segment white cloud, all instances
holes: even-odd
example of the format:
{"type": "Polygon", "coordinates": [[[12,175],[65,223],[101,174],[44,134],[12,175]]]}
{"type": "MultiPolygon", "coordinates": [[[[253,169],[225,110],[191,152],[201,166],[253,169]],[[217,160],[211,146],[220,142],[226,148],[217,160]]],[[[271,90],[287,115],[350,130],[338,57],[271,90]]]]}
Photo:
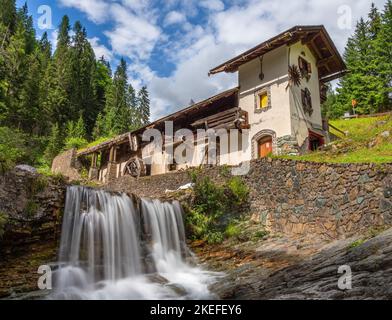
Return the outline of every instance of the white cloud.
{"type": "Polygon", "coordinates": [[[170,11],[166,16],[164,20],[164,25],[167,26],[184,22],[186,22],[186,17],[184,14],[177,11],[170,11]]]}
{"type": "Polygon", "coordinates": [[[58,31],[59,33],[58,29],[53,30],[50,34],[49,39],[49,41],[51,42],[52,48],[53,53],[57,45],[58,31]]]}
{"type": "Polygon", "coordinates": [[[158,27],[142,17],[136,15],[130,11],[124,9],[124,7],[116,4],[111,6],[111,12],[116,21],[114,28],[111,30],[103,32],[108,38],[114,53],[136,59],[137,60],[143,60],[148,59],[154,47],[160,36],[160,29],[158,27]]]}
{"type": "Polygon", "coordinates": [[[225,6],[223,2],[219,0],[203,0],[199,2],[199,5],[204,8],[208,9],[212,11],[219,11],[224,10],[225,6]]]}
{"type": "Polygon", "coordinates": [[[113,54],[105,45],[101,44],[100,45],[100,40],[98,37],[95,37],[88,39],[94,51],[97,58],[104,56],[106,60],[110,62],[113,58],[113,54]]]}
{"type": "MultiPolygon", "coordinates": [[[[110,8],[106,13],[114,25],[110,28],[104,31],[115,55],[123,55],[132,58],[133,62],[130,66],[130,77],[134,80],[133,85],[140,88],[143,83],[148,85],[152,103],[151,109],[153,119],[160,117],[186,106],[191,99],[198,101],[236,85],[237,81],[235,74],[220,74],[209,78],[207,74],[211,68],[295,25],[324,24],[340,51],[343,52],[347,39],[354,30],[341,30],[338,26],[338,8],[343,5],[349,5],[352,11],[353,19],[357,20],[361,16],[367,16],[372,0],[300,0],[296,1],[274,0],[231,0],[231,5],[224,6],[223,2],[216,0],[187,1],[169,0],[159,4],[152,0],[122,0],[121,4],[106,0],[110,8]],[[163,54],[159,59],[161,63],[168,61],[175,64],[175,70],[168,76],[162,77],[148,66],[152,51],[159,46],[163,54]],[[158,22],[163,23],[183,23],[183,28],[174,35],[164,34],[158,22]],[[199,23],[194,22],[201,7],[209,10],[202,10],[207,16],[199,23]],[[187,21],[182,19],[188,17],[187,21]]],[[[76,8],[87,13],[89,19],[100,17],[100,6],[94,5],[94,11],[84,5],[73,4],[76,8]]],[[[382,7],[385,0],[374,0],[377,6],[382,7]]],[[[105,0],[87,0],[91,3],[101,3],[105,0]]],[[[76,0],[61,0],[61,2],[76,3],[76,0]]]]}
{"type": "Polygon", "coordinates": [[[108,17],[107,13],[109,8],[109,4],[103,0],[59,0],[60,5],[67,7],[72,7],[86,13],[89,19],[94,22],[99,23],[106,21],[108,17]]]}

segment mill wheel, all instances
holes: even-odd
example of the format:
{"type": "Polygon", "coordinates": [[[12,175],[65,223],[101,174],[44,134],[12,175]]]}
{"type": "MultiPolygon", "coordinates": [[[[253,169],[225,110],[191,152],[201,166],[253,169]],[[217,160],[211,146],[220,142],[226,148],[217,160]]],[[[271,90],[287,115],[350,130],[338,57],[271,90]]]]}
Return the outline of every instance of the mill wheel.
{"type": "Polygon", "coordinates": [[[124,168],[124,175],[129,175],[133,177],[137,178],[141,176],[144,176],[146,171],[145,168],[145,164],[144,166],[143,160],[137,157],[133,157],[127,162],[124,168]]]}

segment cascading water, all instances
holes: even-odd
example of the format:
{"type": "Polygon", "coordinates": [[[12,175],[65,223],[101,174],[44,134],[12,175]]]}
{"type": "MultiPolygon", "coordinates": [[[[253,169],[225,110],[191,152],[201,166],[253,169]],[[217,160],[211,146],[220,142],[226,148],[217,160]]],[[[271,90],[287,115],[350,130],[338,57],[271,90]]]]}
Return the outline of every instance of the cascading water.
{"type": "Polygon", "coordinates": [[[140,199],[139,205],[135,205],[131,198],[124,194],[112,194],[104,191],[75,186],[71,186],[67,191],[61,238],[59,261],[59,268],[55,273],[55,291],[50,297],[56,299],[207,299],[212,297],[207,288],[219,274],[205,271],[188,262],[193,258],[185,243],[185,235],[180,204],[176,202],[170,203],[154,200],[140,199]]]}

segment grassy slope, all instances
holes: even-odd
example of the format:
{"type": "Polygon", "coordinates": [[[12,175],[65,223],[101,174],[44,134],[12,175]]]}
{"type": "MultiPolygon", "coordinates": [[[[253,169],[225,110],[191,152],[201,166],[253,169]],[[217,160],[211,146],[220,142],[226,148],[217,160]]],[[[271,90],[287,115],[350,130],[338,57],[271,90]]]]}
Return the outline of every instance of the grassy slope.
{"type": "Polygon", "coordinates": [[[334,126],[347,133],[347,137],[331,128],[331,132],[341,138],[341,140],[336,141],[326,148],[326,150],[315,152],[300,156],[289,156],[284,158],[320,162],[325,162],[346,163],[350,162],[357,163],[392,163],[392,116],[373,118],[363,118],[347,120],[334,120],[329,122],[334,126]],[[381,133],[387,131],[391,132],[389,137],[382,137],[381,133]]]}

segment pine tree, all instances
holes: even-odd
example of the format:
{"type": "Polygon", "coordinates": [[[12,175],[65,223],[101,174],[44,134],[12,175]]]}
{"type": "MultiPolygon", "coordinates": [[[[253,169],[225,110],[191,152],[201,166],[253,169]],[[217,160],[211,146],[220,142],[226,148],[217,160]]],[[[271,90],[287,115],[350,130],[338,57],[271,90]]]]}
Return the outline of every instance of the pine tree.
{"type": "MultiPolygon", "coordinates": [[[[96,97],[96,112],[102,116],[102,113],[105,107],[106,97],[107,92],[112,82],[110,64],[102,56],[96,63],[95,80],[95,84],[94,82],[96,97]]],[[[98,114],[97,117],[98,119],[98,114]]]]}
{"type": "Polygon", "coordinates": [[[24,111],[19,102],[24,82],[27,76],[28,58],[25,51],[25,44],[24,29],[22,24],[18,24],[15,34],[11,36],[8,47],[3,51],[4,67],[4,77],[6,85],[5,98],[5,112],[3,115],[5,124],[19,129],[23,128],[23,123],[25,119],[24,111]]]}
{"type": "Polygon", "coordinates": [[[378,72],[380,76],[385,84],[384,91],[384,99],[385,103],[384,110],[392,110],[392,1],[388,0],[385,5],[385,7],[382,16],[382,22],[380,31],[378,36],[376,48],[377,53],[380,58],[378,65],[378,72]]]}
{"type": "Polygon", "coordinates": [[[69,121],[75,119],[75,115],[72,111],[70,105],[70,97],[72,89],[72,77],[70,59],[70,38],[69,34],[70,30],[69,20],[68,16],[64,16],[59,27],[59,32],[57,40],[57,44],[53,59],[47,69],[45,75],[42,87],[46,88],[46,93],[42,103],[45,109],[50,115],[51,119],[61,127],[69,121]]]}
{"type": "Polygon", "coordinates": [[[56,123],[52,125],[51,132],[48,141],[47,146],[44,153],[44,157],[48,164],[50,164],[54,158],[61,150],[63,145],[62,143],[62,139],[59,127],[57,123],[56,123]]]}
{"type": "Polygon", "coordinates": [[[125,60],[121,59],[119,66],[118,66],[114,75],[113,82],[109,88],[106,98],[106,102],[104,114],[105,131],[105,135],[109,136],[111,135],[123,133],[129,130],[132,125],[132,112],[128,96],[129,93],[128,88],[127,66],[125,60]]]}
{"type": "Polygon", "coordinates": [[[32,16],[28,14],[28,8],[27,3],[25,3],[22,8],[17,11],[17,15],[18,23],[21,23],[23,26],[25,38],[25,50],[26,54],[29,54],[33,52],[35,48],[36,44],[36,37],[35,30],[33,26],[33,20],[32,16]]]}
{"type": "Polygon", "coordinates": [[[70,105],[71,119],[82,112],[87,131],[91,135],[95,122],[97,116],[100,110],[96,106],[95,85],[96,65],[95,54],[87,38],[86,30],[82,26],[78,20],[75,24],[73,29],[74,33],[70,55],[71,80],[70,105]]]}
{"type": "MultiPolygon", "coordinates": [[[[16,28],[16,14],[17,16],[16,9],[15,0],[0,0],[0,24],[1,24],[5,27],[4,30],[3,36],[7,38],[11,36],[15,32],[16,28]]],[[[1,42],[4,38],[4,37],[0,39],[1,42]]]]}
{"type": "Polygon", "coordinates": [[[378,75],[376,71],[377,67],[378,59],[377,55],[374,55],[373,42],[373,37],[377,37],[376,33],[371,34],[370,29],[377,33],[377,13],[374,9],[371,16],[376,21],[366,22],[362,17],[357,25],[353,37],[349,38],[344,55],[345,61],[350,73],[343,78],[340,82],[338,90],[339,96],[337,109],[343,112],[352,110],[352,100],[357,101],[356,112],[362,114],[366,114],[375,113],[382,109],[384,102],[384,83],[378,75]]]}
{"type": "Polygon", "coordinates": [[[68,121],[67,125],[65,143],[65,149],[78,148],[82,147],[87,144],[86,135],[86,130],[82,115],[80,115],[78,120],[76,122],[72,121],[68,121]]]}
{"type": "Polygon", "coordinates": [[[141,122],[143,126],[148,124],[149,123],[150,115],[150,103],[149,94],[147,90],[147,87],[143,86],[139,92],[138,97],[138,109],[140,114],[141,120],[141,122]]]}

